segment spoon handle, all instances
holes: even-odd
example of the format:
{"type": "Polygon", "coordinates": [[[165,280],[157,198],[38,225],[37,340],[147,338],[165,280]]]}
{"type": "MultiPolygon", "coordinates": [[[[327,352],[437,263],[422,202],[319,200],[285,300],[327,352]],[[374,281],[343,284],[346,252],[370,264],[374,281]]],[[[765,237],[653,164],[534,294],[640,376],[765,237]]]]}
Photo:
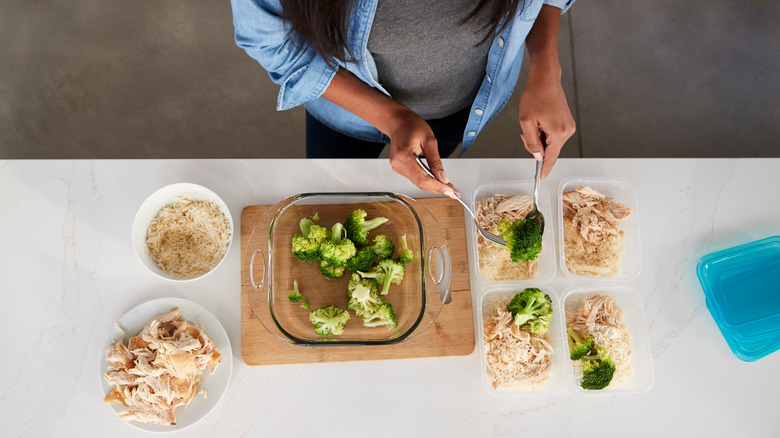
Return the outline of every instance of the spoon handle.
{"type": "MultiPolygon", "coordinates": [[[[501,246],[506,246],[506,241],[500,237],[485,230],[479,225],[474,212],[459,196],[453,194],[452,198],[458,201],[470,215],[473,219],[478,232],[481,235],[486,239],[501,246]]],[[[435,179],[436,179],[427,164],[424,156],[416,155],[416,160],[420,167],[424,170],[426,174],[435,179]]]]}
{"type": "Polygon", "coordinates": [[[536,162],[536,168],[534,181],[533,200],[534,205],[538,207],[538,198],[540,182],[541,178],[541,174],[544,161],[544,157],[543,159],[536,162]]]}
{"type": "Polygon", "coordinates": [[[435,179],[436,179],[432,172],[428,166],[424,156],[420,155],[415,155],[416,160],[420,167],[424,170],[427,175],[435,179]]]}

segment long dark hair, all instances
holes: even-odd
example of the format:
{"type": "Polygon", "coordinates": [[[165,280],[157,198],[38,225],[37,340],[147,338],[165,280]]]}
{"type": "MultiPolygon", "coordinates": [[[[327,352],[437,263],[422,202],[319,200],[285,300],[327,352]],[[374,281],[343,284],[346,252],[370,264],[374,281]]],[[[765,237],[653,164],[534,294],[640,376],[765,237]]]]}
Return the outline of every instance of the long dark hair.
{"type": "MultiPolygon", "coordinates": [[[[283,18],[289,22],[294,32],[291,36],[301,45],[310,45],[324,58],[329,65],[333,65],[333,60],[344,62],[348,61],[349,55],[346,37],[347,33],[347,20],[355,0],[281,0],[283,11],[283,18]]],[[[479,0],[477,6],[462,20],[461,24],[477,18],[484,12],[486,20],[482,30],[485,34],[482,43],[502,32],[508,25],[520,6],[524,4],[524,0],[479,0]]]]}

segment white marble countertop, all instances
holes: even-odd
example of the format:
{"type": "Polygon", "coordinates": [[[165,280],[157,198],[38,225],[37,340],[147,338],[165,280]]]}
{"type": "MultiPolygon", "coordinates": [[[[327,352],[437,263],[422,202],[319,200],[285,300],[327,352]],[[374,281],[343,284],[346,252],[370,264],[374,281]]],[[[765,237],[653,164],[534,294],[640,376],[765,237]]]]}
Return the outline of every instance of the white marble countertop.
{"type": "MultiPolygon", "coordinates": [[[[239,310],[240,286],[240,245],[237,239],[219,270],[199,281],[173,284],[154,276],[135,257],[130,244],[130,225],[141,202],[156,189],[174,182],[194,182],[213,189],[228,203],[237,226],[242,208],[248,205],[271,204],[290,194],[313,191],[395,191],[414,196],[425,195],[392,171],[385,160],[167,160],[141,161],[0,161],[0,274],[4,304],[0,311],[3,352],[0,359],[0,418],[4,436],[137,436],[146,434],[118,420],[102,400],[99,363],[107,336],[116,336],[112,323],[133,306],[160,296],[183,297],[203,305],[221,320],[233,345],[233,374],[226,394],[214,410],[199,423],[174,436],[402,436],[407,437],[560,436],[779,436],[780,353],[747,364],[733,356],[708,311],[694,269],[699,258],[707,253],[780,233],[780,159],[561,160],[544,184],[554,200],[559,182],[568,176],[617,177],[631,181],[638,195],[642,244],[642,272],[631,284],[643,294],[655,373],[654,385],[647,393],[628,395],[581,395],[570,389],[553,396],[495,396],[487,391],[481,379],[479,348],[466,357],[280,366],[250,367],[241,362],[239,310]]],[[[445,160],[446,172],[465,196],[482,182],[532,178],[533,160],[460,160],[445,160]]],[[[475,310],[483,287],[471,262],[472,293],[475,310]]],[[[559,293],[577,283],[561,276],[547,283],[559,293]]]]}

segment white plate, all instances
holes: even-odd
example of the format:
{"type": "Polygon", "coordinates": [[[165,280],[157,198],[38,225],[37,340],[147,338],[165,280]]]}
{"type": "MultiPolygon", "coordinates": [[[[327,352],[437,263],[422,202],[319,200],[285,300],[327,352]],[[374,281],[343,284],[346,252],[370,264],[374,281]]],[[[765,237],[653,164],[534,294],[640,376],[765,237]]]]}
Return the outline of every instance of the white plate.
{"type": "MultiPolygon", "coordinates": [[[[137,306],[123,315],[117,322],[127,332],[124,336],[125,341],[138,334],[152,318],[168,312],[175,307],[181,308],[181,319],[201,327],[223,357],[212,376],[210,367],[204,369],[198,389],[198,393],[188,405],[175,410],[176,426],[167,426],[156,423],[127,422],[132,426],[150,432],[170,432],[182,430],[196,423],[207,415],[218,403],[226,391],[232,372],[232,351],[229,339],[223,327],[215,316],[202,306],[186,299],[168,297],[151,300],[137,306]],[[204,398],[202,391],[208,396],[204,398]]],[[[112,387],[104,378],[109,365],[104,354],[109,347],[117,342],[122,336],[113,326],[106,328],[110,333],[101,352],[99,377],[103,396],[109,393],[112,387]]],[[[110,404],[109,406],[116,414],[127,409],[120,404],[110,404]]]]}

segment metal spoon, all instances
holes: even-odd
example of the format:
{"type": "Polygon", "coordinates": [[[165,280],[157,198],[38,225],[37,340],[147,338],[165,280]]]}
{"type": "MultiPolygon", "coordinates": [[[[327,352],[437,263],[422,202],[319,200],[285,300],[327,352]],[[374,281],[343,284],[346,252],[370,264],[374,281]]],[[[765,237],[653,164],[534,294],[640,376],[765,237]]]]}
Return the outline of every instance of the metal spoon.
{"type": "MultiPolygon", "coordinates": [[[[478,231],[485,239],[502,246],[506,246],[506,241],[500,237],[483,229],[479,224],[474,213],[471,209],[461,198],[453,194],[453,198],[460,202],[467,211],[469,212],[473,219],[478,231]]],[[[436,179],[427,164],[424,156],[416,156],[416,159],[421,168],[432,178],[436,179]]]]}
{"type": "Polygon", "coordinates": [[[542,160],[536,161],[536,168],[534,184],[533,197],[533,210],[526,215],[525,219],[534,222],[536,222],[540,229],[543,235],[544,227],[544,218],[538,208],[538,196],[541,176],[541,172],[544,161],[543,157],[542,160]]]}

